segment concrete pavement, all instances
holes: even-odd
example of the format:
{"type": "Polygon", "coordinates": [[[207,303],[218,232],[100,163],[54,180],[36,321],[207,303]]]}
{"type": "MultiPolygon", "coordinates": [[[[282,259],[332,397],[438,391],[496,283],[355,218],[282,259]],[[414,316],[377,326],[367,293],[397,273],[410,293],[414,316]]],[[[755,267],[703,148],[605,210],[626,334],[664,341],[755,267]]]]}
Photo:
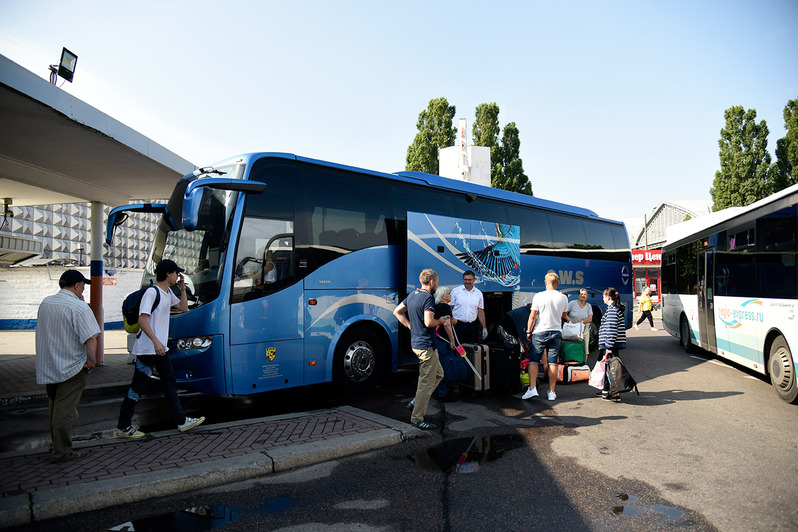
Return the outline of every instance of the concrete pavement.
{"type": "MultiPolygon", "coordinates": [[[[185,433],[174,430],[152,433],[150,437],[136,441],[102,438],[97,441],[75,442],[74,449],[89,451],[87,457],[67,463],[50,464],[47,452],[16,452],[0,454],[0,529],[38,521],[259,476],[396,444],[421,432],[407,424],[350,407],[339,408],[203,426],[185,433]]],[[[0,407],[5,408],[46,400],[44,386],[35,384],[34,332],[30,331],[0,331],[0,407]]],[[[122,395],[130,382],[133,366],[127,364],[126,337],[124,331],[105,331],[105,363],[91,372],[85,395],[122,395]]]]}

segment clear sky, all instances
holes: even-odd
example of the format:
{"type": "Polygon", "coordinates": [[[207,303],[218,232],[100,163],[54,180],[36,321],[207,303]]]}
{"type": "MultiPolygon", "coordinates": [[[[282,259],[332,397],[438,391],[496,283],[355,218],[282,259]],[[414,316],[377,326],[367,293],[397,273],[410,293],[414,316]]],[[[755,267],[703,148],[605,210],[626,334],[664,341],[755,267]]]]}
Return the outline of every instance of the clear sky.
{"type": "Polygon", "coordinates": [[[200,167],[249,151],[282,151],[387,172],[403,170],[408,147],[416,134],[416,118],[432,98],[446,97],[471,129],[477,104],[495,101],[501,108],[500,123],[515,122],[520,130],[521,156],[536,196],[586,207],[608,218],[623,219],[650,214],[661,201],[707,199],[719,163],[717,146],[725,109],[735,105],[756,109],[758,118],[768,121],[770,153],[784,134],[783,107],[798,96],[798,6],[797,0],[577,1],[568,2],[302,1],[90,1],[0,0],[0,53],[46,79],[64,46],[79,56],[74,82],[61,88],[142,133],[200,167]]]}

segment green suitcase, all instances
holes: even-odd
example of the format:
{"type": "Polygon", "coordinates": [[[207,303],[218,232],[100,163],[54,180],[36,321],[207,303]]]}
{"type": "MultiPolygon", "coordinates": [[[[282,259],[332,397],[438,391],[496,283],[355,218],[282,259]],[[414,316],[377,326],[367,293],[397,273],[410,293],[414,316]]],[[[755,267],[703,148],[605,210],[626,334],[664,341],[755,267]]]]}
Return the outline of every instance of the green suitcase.
{"type": "Polygon", "coordinates": [[[576,342],[578,341],[563,340],[561,345],[560,356],[560,363],[573,362],[577,362],[584,365],[586,362],[585,350],[583,341],[576,342]]]}

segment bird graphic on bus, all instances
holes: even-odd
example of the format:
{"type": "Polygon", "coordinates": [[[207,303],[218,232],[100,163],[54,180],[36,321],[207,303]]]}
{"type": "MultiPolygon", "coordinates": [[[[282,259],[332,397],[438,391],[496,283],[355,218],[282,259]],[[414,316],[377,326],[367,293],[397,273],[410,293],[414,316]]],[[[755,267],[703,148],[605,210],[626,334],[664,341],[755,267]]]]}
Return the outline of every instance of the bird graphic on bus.
{"type": "Polygon", "coordinates": [[[504,286],[513,286],[518,284],[520,275],[519,269],[520,259],[520,227],[511,225],[494,223],[495,235],[488,235],[483,227],[482,232],[483,240],[487,245],[482,249],[475,251],[471,250],[467,241],[461,236],[463,246],[466,251],[457,255],[459,259],[486,280],[496,282],[504,286]]]}

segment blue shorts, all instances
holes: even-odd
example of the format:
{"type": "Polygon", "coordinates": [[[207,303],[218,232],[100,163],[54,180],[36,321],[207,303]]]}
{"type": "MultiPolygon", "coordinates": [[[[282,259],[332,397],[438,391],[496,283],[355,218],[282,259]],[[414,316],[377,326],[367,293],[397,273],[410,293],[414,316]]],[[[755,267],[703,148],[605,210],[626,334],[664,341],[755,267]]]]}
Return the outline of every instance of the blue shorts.
{"type": "Polygon", "coordinates": [[[562,339],[562,335],[560,331],[545,331],[545,332],[533,334],[529,358],[530,363],[540,363],[544,350],[548,349],[547,360],[549,365],[557,365],[562,339]]]}

